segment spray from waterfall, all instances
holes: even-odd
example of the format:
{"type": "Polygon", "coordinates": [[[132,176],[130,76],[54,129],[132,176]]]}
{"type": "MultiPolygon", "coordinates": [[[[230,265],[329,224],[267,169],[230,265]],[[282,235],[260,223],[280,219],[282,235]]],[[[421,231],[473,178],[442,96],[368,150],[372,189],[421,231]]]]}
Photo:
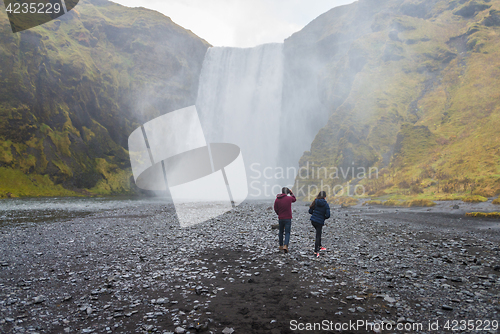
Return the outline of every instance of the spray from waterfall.
{"type": "MultiPolygon", "coordinates": [[[[319,102],[315,89],[302,80],[302,76],[297,76],[293,73],[286,73],[284,49],[284,44],[263,44],[253,48],[214,47],[208,50],[204,60],[199,82],[198,94],[196,104],[208,142],[230,142],[239,146],[244,157],[251,197],[272,197],[284,186],[293,187],[298,169],[298,162],[304,151],[308,150],[317,132],[326,121],[326,117],[319,117],[323,108],[319,102]],[[315,124],[310,124],[311,113],[315,114],[315,124]]],[[[314,70],[309,75],[315,76],[314,70]]]]}
{"type": "MultiPolygon", "coordinates": [[[[283,44],[266,44],[251,48],[239,48],[217,47],[211,48],[207,51],[201,72],[196,106],[199,112],[202,125],[208,142],[230,142],[239,146],[243,154],[247,171],[251,177],[250,167],[274,169],[278,164],[280,136],[280,128],[283,70],[283,44]]],[[[267,180],[270,185],[273,180],[267,180]]],[[[265,181],[259,178],[259,182],[265,181]]]]}

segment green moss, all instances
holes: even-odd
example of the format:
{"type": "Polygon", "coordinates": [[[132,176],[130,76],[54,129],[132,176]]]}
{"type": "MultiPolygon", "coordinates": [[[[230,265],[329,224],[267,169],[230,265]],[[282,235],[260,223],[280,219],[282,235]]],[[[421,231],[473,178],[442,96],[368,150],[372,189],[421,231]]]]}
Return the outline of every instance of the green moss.
{"type": "Polygon", "coordinates": [[[383,205],[386,206],[403,206],[404,201],[400,201],[391,199],[389,200],[387,200],[383,202],[383,205]]]}
{"type": "Polygon", "coordinates": [[[116,165],[108,163],[105,159],[96,159],[97,164],[96,169],[104,178],[96,184],[98,185],[88,190],[91,192],[97,194],[106,195],[131,192],[130,184],[131,170],[123,170],[119,169],[116,165]]]}
{"type": "Polygon", "coordinates": [[[404,206],[409,207],[432,207],[436,205],[434,202],[426,199],[415,199],[413,200],[405,201],[404,204],[404,206]]]}
{"type": "Polygon", "coordinates": [[[0,165],[22,172],[26,175],[48,174],[55,183],[60,183],[69,188],[77,185],[81,189],[94,187],[98,193],[117,193],[130,191],[129,179],[130,173],[128,153],[125,149],[127,135],[144,122],[164,111],[164,106],[193,105],[202,60],[209,44],[175,24],[162,14],[144,9],[132,9],[108,2],[93,2],[83,1],[70,14],[71,20],[54,20],[19,34],[12,34],[7,15],[0,15],[0,165]],[[135,110],[137,98],[142,92],[152,92],[158,89],[166,93],[147,100],[153,101],[142,110],[135,110]],[[158,54],[162,61],[162,66],[158,67],[158,54]],[[99,174],[105,175],[98,185],[99,174]],[[156,115],[147,114],[152,109],[156,115]],[[158,53],[154,58],[152,50],[158,53]]]}
{"type": "Polygon", "coordinates": [[[60,185],[55,185],[53,181],[47,175],[43,176],[36,174],[25,174],[19,170],[15,170],[10,168],[0,167],[0,198],[15,197],[29,197],[52,196],[78,196],[78,194],[72,191],[65,189],[60,185]]]}
{"type": "MultiPolygon", "coordinates": [[[[497,134],[500,123],[500,56],[500,35],[496,26],[484,24],[485,16],[457,17],[445,2],[438,2],[428,14],[433,20],[403,16],[387,8],[391,14],[377,15],[371,32],[353,41],[356,49],[366,57],[366,64],[354,78],[346,100],[339,106],[334,99],[349,70],[334,58],[326,68],[330,73],[323,75],[328,78],[323,86],[326,103],[332,107],[329,122],[317,135],[309,152],[302,157],[300,165],[312,160],[324,167],[339,167],[348,163],[362,163],[387,169],[383,179],[358,181],[365,186],[370,196],[388,196],[403,200],[420,199],[436,200],[459,199],[472,195],[491,197],[500,194],[500,138],[497,134]],[[395,44],[399,45],[395,53],[398,59],[387,59],[384,50],[395,44]],[[411,187],[401,188],[396,185],[405,180],[411,187]],[[396,39],[392,30],[397,30],[396,39]]],[[[493,13],[497,13],[500,3],[491,2],[493,13]]],[[[350,29],[338,21],[339,30],[350,29]]],[[[316,184],[330,180],[312,180],[316,184]]]]}
{"type": "Polygon", "coordinates": [[[53,131],[48,131],[48,135],[51,139],[54,144],[61,153],[66,156],[69,157],[71,156],[71,152],[70,147],[71,143],[69,139],[68,134],[65,130],[65,132],[53,131]]]}
{"type": "Polygon", "coordinates": [[[365,202],[364,201],[363,205],[382,205],[383,203],[382,201],[378,200],[370,200],[365,202]]]}
{"type": "Polygon", "coordinates": [[[431,200],[436,201],[449,201],[462,200],[463,196],[462,195],[454,194],[456,195],[452,194],[448,195],[449,194],[444,194],[440,195],[430,194],[429,196],[431,200]]]}
{"type": "Polygon", "coordinates": [[[63,161],[59,160],[52,161],[52,163],[57,166],[61,173],[66,176],[71,177],[73,176],[73,173],[70,167],[66,165],[63,161]]]}
{"type": "Polygon", "coordinates": [[[332,204],[339,205],[343,207],[349,207],[357,205],[359,202],[359,200],[358,199],[354,197],[344,196],[334,196],[336,197],[331,197],[329,200],[332,204]]]}
{"type": "Polygon", "coordinates": [[[20,169],[25,173],[27,173],[30,171],[35,169],[37,162],[37,161],[36,157],[30,154],[24,159],[23,163],[24,162],[20,169]]]}
{"type": "Polygon", "coordinates": [[[462,199],[463,202],[471,203],[475,203],[486,202],[488,199],[484,197],[477,195],[473,196],[469,196],[462,199]]]}
{"type": "MultiPolygon", "coordinates": [[[[385,206],[402,207],[431,207],[436,205],[437,204],[432,201],[427,199],[414,199],[404,200],[390,199],[380,203],[385,206]]],[[[381,201],[377,201],[375,202],[379,202],[381,201]]]]}
{"type": "Polygon", "coordinates": [[[429,129],[425,126],[415,126],[407,124],[403,124],[402,126],[396,142],[393,165],[395,168],[415,165],[420,162],[421,157],[428,153],[437,145],[435,137],[429,129]]]}
{"type": "Polygon", "coordinates": [[[95,133],[90,129],[84,126],[82,127],[83,131],[83,137],[85,141],[90,141],[95,137],[95,133]]]}
{"type": "Polygon", "coordinates": [[[0,162],[7,163],[5,164],[10,164],[13,162],[12,149],[11,151],[12,146],[12,142],[8,140],[6,141],[1,140],[0,143],[0,162]]]}
{"type": "Polygon", "coordinates": [[[47,125],[48,124],[42,123],[39,128],[42,133],[46,135],[48,135],[49,132],[53,130],[47,125]]]}
{"type": "Polygon", "coordinates": [[[466,213],[466,216],[469,217],[488,218],[493,218],[500,219],[500,212],[485,213],[481,212],[469,212],[471,213],[466,213]]]}

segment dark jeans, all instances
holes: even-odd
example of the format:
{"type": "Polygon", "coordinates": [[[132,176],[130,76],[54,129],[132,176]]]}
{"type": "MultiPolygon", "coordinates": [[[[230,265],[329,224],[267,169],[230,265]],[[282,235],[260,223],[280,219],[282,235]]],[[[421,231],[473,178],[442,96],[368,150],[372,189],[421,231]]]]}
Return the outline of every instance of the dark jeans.
{"type": "Polygon", "coordinates": [[[311,221],[311,222],[313,226],[316,230],[315,251],[314,249],[314,252],[319,252],[319,251],[321,247],[321,241],[322,229],[324,225],[311,221]]]}
{"type": "Polygon", "coordinates": [[[281,246],[286,245],[288,246],[290,238],[291,224],[291,219],[282,219],[284,220],[279,220],[279,245],[281,246]],[[283,232],[285,235],[285,240],[283,243],[283,232]]]}

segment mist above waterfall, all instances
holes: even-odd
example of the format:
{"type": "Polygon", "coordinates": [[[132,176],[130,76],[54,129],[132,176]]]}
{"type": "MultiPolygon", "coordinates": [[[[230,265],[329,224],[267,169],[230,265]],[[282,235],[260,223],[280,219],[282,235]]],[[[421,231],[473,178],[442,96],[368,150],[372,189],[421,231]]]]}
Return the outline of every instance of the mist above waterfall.
{"type": "Polygon", "coordinates": [[[270,196],[279,191],[282,186],[293,186],[298,168],[298,162],[304,151],[308,150],[317,132],[326,121],[328,116],[325,109],[319,101],[317,90],[314,80],[317,72],[315,64],[301,64],[300,71],[294,71],[299,67],[296,63],[287,67],[295,73],[287,73],[286,58],[284,54],[284,44],[263,44],[253,48],[210,47],[205,57],[200,77],[198,95],[196,105],[208,142],[221,142],[234,143],[241,148],[247,171],[250,187],[254,192],[250,191],[250,196],[270,196]]]}
{"type": "Polygon", "coordinates": [[[346,11],[347,6],[322,15],[281,43],[264,44],[252,48],[214,47],[208,49],[205,53],[197,85],[189,86],[195,90],[186,91],[186,87],[178,83],[178,79],[186,77],[193,78],[180,62],[176,63],[176,57],[167,57],[175,71],[168,76],[173,84],[150,87],[138,94],[142,97],[136,99],[138,113],[142,116],[140,121],[147,121],[173,110],[187,106],[187,99],[177,99],[176,96],[185,96],[180,92],[186,92],[194,98],[207,143],[231,143],[240,147],[247,173],[251,197],[272,196],[284,186],[293,187],[299,168],[299,160],[311,149],[311,145],[319,131],[327,122],[332,109],[328,99],[332,95],[341,103],[346,98],[344,81],[348,83],[352,81],[342,79],[332,94],[325,94],[323,81],[331,81],[331,62],[338,63],[350,48],[351,32],[343,34],[342,30],[325,35],[324,27],[335,24],[346,11]]]}
{"type": "Polygon", "coordinates": [[[257,164],[263,168],[272,168],[276,167],[279,154],[280,128],[283,70],[283,44],[265,44],[252,48],[241,48],[213,47],[208,50],[202,68],[196,105],[199,112],[202,125],[208,142],[223,142],[237,144],[241,149],[247,172],[252,164],[257,164]]]}

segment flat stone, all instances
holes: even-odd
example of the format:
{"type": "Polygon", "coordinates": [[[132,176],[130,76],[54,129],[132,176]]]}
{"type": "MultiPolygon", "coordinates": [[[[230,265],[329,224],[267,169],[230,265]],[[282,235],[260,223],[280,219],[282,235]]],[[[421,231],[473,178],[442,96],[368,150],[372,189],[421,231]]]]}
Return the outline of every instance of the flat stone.
{"type": "Polygon", "coordinates": [[[41,296],[38,296],[34,297],[34,303],[37,304],[41,303],[45,301],[45,298],[44,297],[40,295],[41,296]]]}
{"type": "Polygon", "coordinates": [[[384,300],[387,302],[392,304],[396,302],[396,299],[393,298],[388,296],[385,296],[384,300]]]}

